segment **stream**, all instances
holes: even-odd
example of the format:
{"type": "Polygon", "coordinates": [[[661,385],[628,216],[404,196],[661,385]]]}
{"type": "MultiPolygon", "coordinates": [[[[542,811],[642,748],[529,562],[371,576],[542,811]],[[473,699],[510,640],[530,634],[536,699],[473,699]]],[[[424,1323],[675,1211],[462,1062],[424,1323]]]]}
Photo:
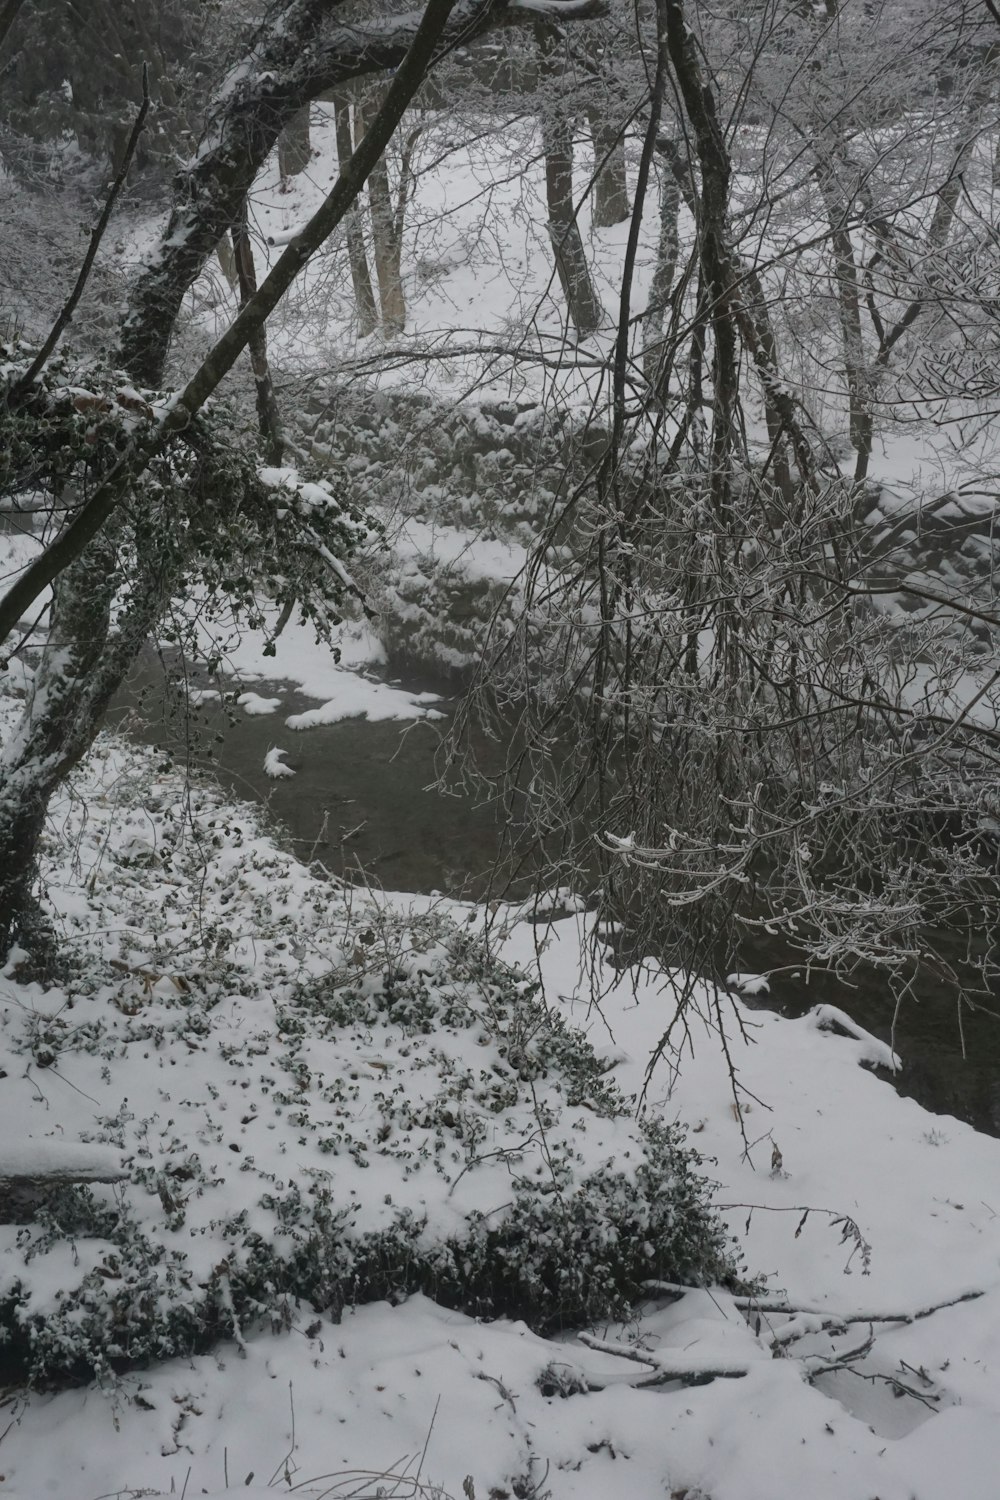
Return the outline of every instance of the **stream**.
{"type": "MultiPolygon", "coordinates": [[[[505,887],[493,874],[503,834],[496,807],[480,805],[468,794],[443,794],[434,787],[440,722],[352,718],[298,732],[286,728],[285,717],[317,705],[288,682],[252,684],[257,694],[282,698],[274,714],[251,715],[210,698],[186,714],[181,693],[168,682],[159,661],[151,655],[138,666],[110,712],[109,721],[124,728],[132,738],[214,774],[234,796],[264,804],[274,819],[276,835],[306,863],[317,860],[334,875],[387,888],[479,900],[490,894],[527,895],[531,885],[505,887]],[[265,755],[278,744],[294,777],[272,780],[263,771],[265,755]]],[[[955,1116],[988,1133],[1000,1136],[1000,1021],[984,1010],[963,1011],[961,1027],[954,1002],[927,983],[900,1010],[894,1040],[904,1064],[895,1087],[936,1113],[955,1116]]],[[[807,978],[772,939],[733,955],[730,972],[772,972],[768,996],[751,1002],[793,1017],[822,1002],[837,1006],[885,1042],[892,1040],[893,1002],[884,980],[875,973],[850,986],[830,975],[816,972],[807,978]]],[[[441,712],[454,707],[448,686],[408,676],[401,686],[412,693],[439,692],[441,712]]],[[[504,750],[484,738],[476,752],[499,770],[504,750]]],[[[1000,990],[992,1005],[1000,1013],[1000,990]]]]}

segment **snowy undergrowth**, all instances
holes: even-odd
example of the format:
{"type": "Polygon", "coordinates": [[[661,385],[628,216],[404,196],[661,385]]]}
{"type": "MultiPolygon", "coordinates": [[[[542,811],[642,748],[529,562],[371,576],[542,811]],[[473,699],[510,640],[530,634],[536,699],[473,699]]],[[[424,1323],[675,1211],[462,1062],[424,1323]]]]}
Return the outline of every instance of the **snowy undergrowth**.
{"type": "Polygon", "coordinates": [[[301,1299],[323,1312],[420,1289],[470,1313],[521,1315],[543,1330],[625,1314],[648,1277],[731,1283],[737,1273],[726,1234],[708,1207],[708,1188],[677,1130],[654,1119],[638,1122],[587,1041],[546,1005],[528,974],[491,956],[476,932],[440,911],[408,916],[377,908],[315,877],[279,850],[248,810],[227,807],[209,785],[192,788],[150,752],[104,741],[57,810],[44,873],[74,977],[53,989],[18,982],[14,965],[2,986],[2,1139],[55,1137],[116,1147],[129,1171],[127,1187],[65,1187],[50,1193],[31,1227],[0,1226],[0,1317],[8,1366],[34,1381],[58,1380],[195,1351],[262,1321],[290,1327],[301,1299]]]}
{"type": "MultiPolygon", "coordinates": [[[[320,1496],[602,1500],[616,1491],[641,1500],[993,1500],[998,1452],[1000,1257],[995,1197],[1000,1145],[956,1121],[934,1118],[858,1064],[872,1058],[870,1040],[834,1035],[817,1015],[792,1022],[734,1005],[729,1042],[743,1090],[738,1119],[705,992],[691,1017],[696,1047],[678,1076],[664,1063],[650,1080],[650,1111],[668,1121],[684,1113],[715,1164],[727,1217],[745,1236],[754,1263],[770,1271],[768,1295],[814,1310],[811,1335],[771,1348],[794,1320],[762,1310],[748,1318],[723,1289],[692,1291],[670,1304],[650,1297],[622,1324],[599,1327],[602,1342],[632,1355],[628,1360],[570,1337],[546,1338],[518,1321],[483,1322],[418,1296],[345,1310],[339,1323],[302,1305],[279,1333],[256,1325],[204,1355],[156,1363],[98,1394],[87,1388],[46,1396],[8,1391],[0,1411],[0,1483],[11,1500],[97,1500],[97,1496],[268,1494],[320,1496]],[[728,1369],[730,1378],[635,1388],[657,1369],[728,1369]],[[973,1290],[983,1295],[894,1326],[865,1320],[923,1310],[973,1290]],[[867,1263],[831,1218],[849,1213],[872,1249],[867,1263]],[[851,1368],[820,1374],[875,1333],[873,1348],[851,1368]],[[862,1321],[826,1329],[838,1316],[862,1321]],[[784,1165],[769,1168],[776,1143],[784,1165]]],[[[639,1086],[671,1000],[660,979],[622,980],[597,1011],[589,1010],[579,968],[587,917],[558,920],[539,956],[536,930],[522,920],[511,925],[504,949],[516,963],[538,958],[552,1009],[589,1027],[597,1055],[627,1093],[639,1086]]],[[[49,1068],[40,1078],[53,1099],[47,1125],[86,1117],[49,1068]]],[[[432,903],[425,898],[389,898],[386,909],[424,919],[432,903]]],[[[66,1058],[58,1068],[76,1081],[79,1058],[66,1058]]]]}
{"type": "MultiPolygon", "coordinates": [[[[650,1290],[623,1322],[596,1326],[603,1348],[542,1331],[591,1288],[574,1282],[576,1242],[591,1252],[609,1222],[608,1155],[635,1171],[656,1149],[610,1101],[636,1095],[672,1004],[669,976],[603,976],[609,992],[595,1011],[580,970],[589,917],[559,919],[546,935],[511,912],[498,965],[486,964],[474,936],[481,912],[424,898],[348,898],[277,850],[248,808],[228,805],[205,786],[186,795],[175,772],[146,753],[103,741],[60,808],[46,861],[66,950],[82,953],[79,983],[49,990],[4,979],[0,1104],[2,1141],[113,1141],[130,1161],[131,1185],[57,1198],[27,1237],[3,1226],[0,1273],[8,1290],[20,1280],[19,1327],[39,1330],[34,1359],[66,1359],[68,1337],[92,1360],[95,1341],[155,1330],[180,1343],[223,1336],[209,1353],[159,1361],[103,1385],[51,1395],[23,1393],[9,1368],[0,1402],[0,1493],[23,1500],[239,1491],[323,1495],[450,1495],[602,1500],[616,1488],[639,1500],[952,1500],[993,1500],[1000,1445],[1000,1233],[996,1199],[1000,1143],[924,1111],[858,1064],[879,1059],[870,1038],[831,1034],[829,1011],[792,1022],[694,994],[693,1056],[659,1065],[648,1082],[648,1118],[666,1128],[686,1118],[719,1183],[718,1204],[770,1286],[748,1318],[725,1289],[693,1290],[669,1303],[650,1290]],[[498,1207],[512,1237],[490,1243],[488,1295],[536,1297],[521,1268],[569,1276],[533,1321],[484,1321],[417,1295],[341,1309],[325,1276],[330,1264],[408,1209],[428,1214],[406,1254],[436,1253],[461,1229],[474,1260],[483,1207],[498,1207]],[[536,1213],[552,1159],[573,1169],[582,1217],[573,1247],[552,1245],[571,1194],[550,1192],[544,1222],[536,1213]],[[261,1295],[251,1276],[260,1244],[270,1245],[272,1276],[261,1295]],[[738,1112],[717,1029],[722,1020],[741,1089],[738,1112]],[[290,1267],[321,1304],[295,1298],[290,1267]],[[546,1001],[546,1023],[536,1028],[536,977],[546,1001]],[[585,1183],[602,1186],[598,1214],[585,1183]],[[796,1315],[766,1311],[785,1299],[796,1315]]],[[[664,1280],[669,1229],[653,1219],[640,1247],[650,1280],[664,1280]]],[[[603,1262],[619,1267],[625,1236],[603,1262]]]]}

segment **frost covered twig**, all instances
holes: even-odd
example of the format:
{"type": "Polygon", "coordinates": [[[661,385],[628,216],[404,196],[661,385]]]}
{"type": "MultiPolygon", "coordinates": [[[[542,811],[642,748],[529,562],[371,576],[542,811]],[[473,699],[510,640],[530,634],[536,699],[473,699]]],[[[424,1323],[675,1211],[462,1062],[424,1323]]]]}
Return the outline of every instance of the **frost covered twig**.
{"type": "Polygon", "coordinates": [[[870,1274],[872,1246],[865,1237],[856,1221],[849,1215],[840,1211],[800,1205],[778,1205],[735,1203],[717,1204],[721,1212],[747,1210],[746,1232],[748,1232],[754,1211],[781,1213],[796,1213],[801,1216],[794,1232],[794,1238],[798,1239],[810,1214],[823,1214],[829,1218],[832,1227],[841,1229],[841,1245],[851,1241],[853,1245],[844,1269],[844,1274],[850,1274],[852,1261],[856,1255],[860,1255],[863,1275],[870,1274]]]}

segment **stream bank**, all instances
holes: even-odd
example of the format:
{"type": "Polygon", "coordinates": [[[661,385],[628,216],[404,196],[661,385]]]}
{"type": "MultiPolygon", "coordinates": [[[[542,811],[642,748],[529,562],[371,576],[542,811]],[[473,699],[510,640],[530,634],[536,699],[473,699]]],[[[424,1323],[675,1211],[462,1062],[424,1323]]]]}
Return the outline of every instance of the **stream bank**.
{"type": "MultiPolygon", "coordinates": [[[[434,719],[345,718],[300,732],[288,729],[285,719],[315,708],[315,701],[287,682],[253,683],[255,697],[281,703],[272,713],[250,712],[215,695],[188,705],[152,652],[137,666],[108,720],[194,769],[212,772],[234,796],[264,804],[275,819],[277,834],[305,864],[317,862],[333,877],[395,890],[442,894],[456,899],[523,898],[533,889],[530,874],[514,881],[503,865],[504,827],[497,805],[478,802],[468,792],[441,793],[436,784],[441,729],[456,703],[451,686],[426,678],[387,679],[413,695],[437,694],[434,719]],[[286,750],[282,762],[294,775],[272,779],[264,772],[265,757],[275,746],[286,750]]],[[[748,1003],[789,1016],[801,1015],[819,1003],[837,1006],[903,1056],[903,1070],[893,1080],[899,1091],[939,1114],[951,1114],[992,1135],[1000,1136],[1000,1023],[988,1009],[963,1010],[960,1025],[954,1002],[925,983],[901,1009],[893,1031],[894,1005],[883,977],[870,973],[851,986],[819,970],[808,974],[770,939],[734,954],[728,971],[770,974],[768,991],[748,1003]]],[[[484,765],[499,773],[506,748],[482,736],[475,748],[484,765]]],[[[989,1004],[1000,1013],[1000,993],[989,1004]]]]}

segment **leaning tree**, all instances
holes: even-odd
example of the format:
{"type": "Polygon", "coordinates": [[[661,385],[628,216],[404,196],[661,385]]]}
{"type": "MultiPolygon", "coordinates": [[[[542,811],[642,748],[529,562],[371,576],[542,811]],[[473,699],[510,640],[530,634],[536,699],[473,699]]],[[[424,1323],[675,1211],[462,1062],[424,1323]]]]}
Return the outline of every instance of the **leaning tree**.
{"type": "MultiPolygon", "coordinates": [[[[200,144],[175,178],[172,207],[157,245],[134,281],[114,362],[61,358],[59,351],[145,123],[144,101],[76,285],[41,349],[4,349],[0,398],[0,479],[8,508],[29,507],[47,517],[40,548],[0,600],[0,634],[9,655],[33,639],[46,590],[52,588],[47,628],[20,725],[4,747],[0,773],[0,950],[39,935],[33,888],[38,844],[51,794],[94,739],[103,711],[141,646],[178,596],[194,585],[228,599],[255,618],[259,591],[299,602],[323,631],[352,585],[345,561],[371,525],[339,504],[328,487],[259,473],[254,454],[235,438],[222,406],[210,401],[244,349],[259,345],[267,319],[311,257],[348,213],[429,70],[455,47],[491,30],[549,18],[570,21],[596,14],[600,0],[429,0],[423,11],[361,19],[329,0],[281,0],[271,6],[216,89],[200,144]],[[222,238],[238,225],[247,195],[279,136],[309,101],[351,79],[386,72],[393,74],[378,110],[324,202],[255,290],[247,286],[239,315],[184,383],[165,391],[168,353],[185,294],[222,238]]],[[[10,0],[0,13],[0,42],[12,37],[22,5],[10,0]]]]}

